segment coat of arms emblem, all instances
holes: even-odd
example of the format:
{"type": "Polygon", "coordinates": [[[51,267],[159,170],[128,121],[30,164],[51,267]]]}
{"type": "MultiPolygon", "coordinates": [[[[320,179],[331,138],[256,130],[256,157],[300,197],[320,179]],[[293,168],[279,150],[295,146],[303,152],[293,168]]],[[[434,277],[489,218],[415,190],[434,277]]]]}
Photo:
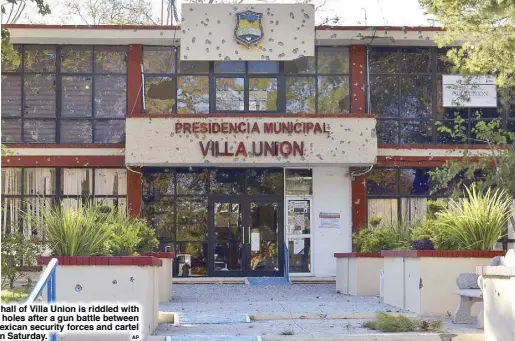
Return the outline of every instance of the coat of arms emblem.
{"type": "Polygon", "coordinates": [[[237,24],[235,30],[235,39],[240,43],[248,47],[255,45],[263,39],[264,35],[262,24],[262,13],[252,12],[254,11],[247,10],[247,11],[236,13],[237,17],[237,24]]]}

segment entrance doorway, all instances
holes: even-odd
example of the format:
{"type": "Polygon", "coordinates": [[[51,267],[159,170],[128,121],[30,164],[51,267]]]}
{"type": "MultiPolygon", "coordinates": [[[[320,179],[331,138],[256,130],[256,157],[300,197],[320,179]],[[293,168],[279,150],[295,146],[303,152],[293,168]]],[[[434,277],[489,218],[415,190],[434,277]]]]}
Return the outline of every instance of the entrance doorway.
{"type": "Polygon", "coordinates": [[[283,267],[284,259],[283,196],[243,196],[211,195],[209,199],[209,252],[210,258],[209,273],[215,276],[283,276],[284,271],[283,267]]]}

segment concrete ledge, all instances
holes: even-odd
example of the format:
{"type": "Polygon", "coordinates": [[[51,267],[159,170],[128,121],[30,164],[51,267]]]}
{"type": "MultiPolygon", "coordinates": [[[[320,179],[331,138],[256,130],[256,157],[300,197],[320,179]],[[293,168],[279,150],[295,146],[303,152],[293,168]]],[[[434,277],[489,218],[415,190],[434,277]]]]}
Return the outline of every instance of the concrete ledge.
{"type": "MultiPolygon", "coordinates": [[[[251,320],[257,321],[260,320],[282,320],[305,319],[374,319],[378,316],[376,312],[371,312],[369,313],[340,313],[318,314],[259,314],[249,315],[251,320]]],[[[416,319],[417,315],[413,313],[388,313],[388,315],[396,316],[400,316],[400,315],[416,319]]]]}
{"type": "MultiPolygon", "coordinates": [[[[185,277],[181,278],[175,277],[177,278],[172,278],[172,283],[175,284],[245,284],[245,277],[185,277]]],[[[334,283],[336,282],[336,277],[302,277],[290,276],[290,281],[295,284],[310,284],[317,283],[321,284],[334,283]]]]}
{"type": "Polygon", "coordinates": [[[262,336],[262,341],[343,341],[483,341],[483,334],[439,334],[433,333],[429,334],[417,333],[385,333],[381,334],[358,334],[350,335],[328,336],[299,336],[295,335],[291,336],[262,336]]]}
{"type": "Polygon", "coordinates": [[[175,312],[167,312],[159,311],[158,318],[158,323],[163,323],[174,324],[175,322],[175,312]]]}

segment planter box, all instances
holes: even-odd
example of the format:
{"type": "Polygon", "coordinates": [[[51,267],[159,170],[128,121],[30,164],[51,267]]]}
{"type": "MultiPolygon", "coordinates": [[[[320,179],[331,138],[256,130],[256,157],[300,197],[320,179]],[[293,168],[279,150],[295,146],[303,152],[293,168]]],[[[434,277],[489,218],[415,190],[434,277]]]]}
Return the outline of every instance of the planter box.
{"type": "Polygon", "coordinates": [[[484,341],[515,340],[515,250],[509,250],[505,258],[505,266],[487,266],[477,267],[476,273],[482,276],[481,287],[483,296],[484,312],[484,341]]]}
{"type": "MultiPolygon", "coordinates": [[[[446,315],[448,312],[452,314],[458,308],[459,298],[455,293],[457,289],[456,278],[460,273],[475,273],[477,266],[489,264],[493,257],[503,255],[504,251],[382,251],[381,253],[384,258],[384,303],[422,315],[446,315]]],[[[479,312],[479,307],[475,307],[475,314],[479,312]]]]}
{"type": "MultiPolygon", "coordinates": [[[[157,326],[158,322],[159,304],[158,295],[159,291],[157,269],[163,265],[160,258],[136,256],[138,257],[55,257],[59,262],[56,272],[56,301],[69,303],[80,302],[90,303],[97,302],[121,303],[138,302],[142,308],[142,340],[152,334],[157,326]]],[[[88,341],[94,339],[114,341],[127,341],[130,337],[124,333],[107,335],[84,333],[80,334],[70,334],[58,336],[58,340],[65,341],[88,341]]],[[[41,257],[38,261],[38,265],[47,265],[52,257],[41,257]]],[[[47,290],[43,290],[44,296],[47,290]]]]}
{"type": "Polygon", "coordinates": [[[358,296],[378,296],[380,293],[380,270],[383,266],[383,259],[380,253],[335,253],[334,256],[336,259],[336,290],[343,294],[358,296]]]}
{"type": "Polygon", "coordinates": [[[174,257],[172,253],[168,252],[143,252],[139,254],[142,256],[150,256],[160,258],[162,262],[162,267],[158,268],[159,296],[159,302],[169,302],[172,298],[172,289],[173,259],[174,257]]]}

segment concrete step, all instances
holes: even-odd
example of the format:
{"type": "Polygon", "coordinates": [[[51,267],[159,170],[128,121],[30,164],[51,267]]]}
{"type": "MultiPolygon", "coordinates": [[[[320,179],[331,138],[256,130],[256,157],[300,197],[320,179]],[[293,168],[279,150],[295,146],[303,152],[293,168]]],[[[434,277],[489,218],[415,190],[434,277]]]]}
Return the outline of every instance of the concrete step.
{"type": "MultiPolygon", "coordinates": [[[[172,283],[177,284],[245,284],[246,278],[244,277],[188,277],[180,278],[182,277],[177,277],[172,279],[172,283]]],[[[328,277],[298,276],[290,276],[291,283],[296,284],[308,284],[335,283],[335,277],[328,277]]]]}
{"type": "Polygon", "coordinates": [[[362,334],[331,336],[307,336],[293,335],[289,336],[277,335],[255,336],[240,336],[218,335],[199,335],[177,336],[150,336],[144,341],[372,341],[370,340],[379,341],[484,341],[484,334],[470,334],[466,333],[450,334],[426,333],[382,333],[380,334],[362,334]]]}
{"type": "Polygon", "coordinates": [[[250,323],[250,318],[248,314],[203,314],[181,313],[177,313],[174,317],[174,325],[187,325],[210,324],[223,324],[246,323],[250,323]]]}

